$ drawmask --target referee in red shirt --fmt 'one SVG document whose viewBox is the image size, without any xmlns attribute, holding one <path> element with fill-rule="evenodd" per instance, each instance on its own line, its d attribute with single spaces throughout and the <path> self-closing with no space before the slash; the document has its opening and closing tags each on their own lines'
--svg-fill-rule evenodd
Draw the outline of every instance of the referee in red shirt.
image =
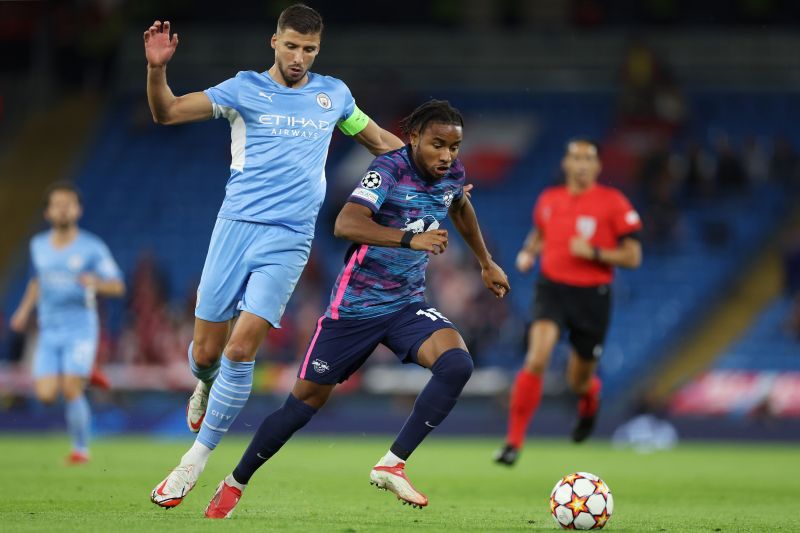
<svg viewBox="0 0 800 533">
<path fill-rule="evenodd" d="M 530 421 L 540 402 L 543 375 L 562 331 L 567 331 L 572 348 L 567 369 L 568 385 L 579 396 L 577 425 L 573 428 L 572 439 L 580 443 L 592 433 L 599 404 L 601 382 L 595 373 L 601 354 L 610 316 L 611 302 L 610 285 L 613 279 L 613 267 L 638 268 L 642 254 L 638 234 L 642 227 L 639 215 L 620 191 L 596 183 L 601 167 L 597 143 L 579 137 L 568 142 L 561 165 L 567 181 L 565 185 L 546 188 L 539 197 L 533 212 L 534 225 L 517 257 L 516 266 L 523 274 L 531 270 L 537 257 L 541 257 L 541 274 L 536 286 L 533 319 L 528 335 L 528 348 L 525 361 L 515 380 L 511 395 L 508 432 L 505 445 L 494 457 L 498 463 L 511 465 L 516 461 Z"/>
</svg>

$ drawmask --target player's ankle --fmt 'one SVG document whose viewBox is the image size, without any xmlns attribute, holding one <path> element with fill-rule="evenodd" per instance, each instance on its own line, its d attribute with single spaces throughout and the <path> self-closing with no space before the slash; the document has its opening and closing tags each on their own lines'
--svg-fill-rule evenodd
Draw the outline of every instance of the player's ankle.
<svg viewBox="0 0 800 533">
<path fill-rule="evenodd" d="M 225 477 L 224 482 L 229 486 L 236 488 L 243 492 L 247 485 L 246 483 L 241 483 L 236 480 L 232 473 Z"/>
<path fill-rule="evenodd" d="M 190 449 L 185 453 L 181 459 L 181 464 L 189 464 L 201 467 L 204 467 L 213 450 L 196 440 Z"/>
<path fill-rule="evenodd" d="M 375 466 L 393 467 L 405 463 L 405 460 L 399 457 L 389 450 L 378 462 Z"/>
</svg>

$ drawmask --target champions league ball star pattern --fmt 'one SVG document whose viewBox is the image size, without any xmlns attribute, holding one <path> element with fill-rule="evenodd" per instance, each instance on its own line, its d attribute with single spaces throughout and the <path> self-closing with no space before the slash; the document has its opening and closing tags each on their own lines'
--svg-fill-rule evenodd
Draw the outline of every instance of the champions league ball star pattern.
<svg viewBox="0 0 800 533">
<path fill-rule="evenodd" d="M 584 472 L 578 472 L 566 476 L 557 482 L 551 493 L 550 500 L 550 511 L 556 522 L 564 529 L 586 530 L 603 528 L 611 517 L 614 505 L 613 497 L 607 484 L 597 476 Z"/>
</svg>

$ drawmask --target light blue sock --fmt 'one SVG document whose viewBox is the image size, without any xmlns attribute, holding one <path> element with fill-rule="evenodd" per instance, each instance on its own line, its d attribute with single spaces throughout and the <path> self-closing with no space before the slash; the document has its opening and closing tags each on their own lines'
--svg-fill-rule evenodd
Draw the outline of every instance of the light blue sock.
<svg viewBox="0 0 800 533">
<path fill-rule="evenodd" d="M 229 360 L 223 353 L 220 371 L 210 390 L 207 411 L 200 431 L 196 440 L 213 450 L 230 427 L 247 401 L 252 387 L 252 382 L 254 362 L 236 362 Z"/>
<path fill-rule="evenodd" d="M 188 354 L 188 358 L 191 370 L 194 376 L 205 383 L 210 384 L 215 380 L 219 372 L 220 366 L 220 359 L 210 367 L 206 368 L 202 368 L 198 366 L 193 357 L 193 341 L 189 344 Z"/>
<path fill-rule="evenodd" d="M 66 419 L 68 431 L 73 441 L 73 450 L 85 453 L 88 452 L 88 446 L 90 437 L 91 413 L 85 394 L 82 394 L 75 399 L 66 402 Z"/>
</svg>

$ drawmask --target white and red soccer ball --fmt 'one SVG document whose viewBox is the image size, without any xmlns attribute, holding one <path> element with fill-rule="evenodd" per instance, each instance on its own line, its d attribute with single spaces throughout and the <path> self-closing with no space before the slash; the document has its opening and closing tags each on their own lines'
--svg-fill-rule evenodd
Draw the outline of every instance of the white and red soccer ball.
<svg viewBox="0 0 800 533">
<path fill-rule="evenodd" d="M 566 476 L 557 482 L 550 495 L 550 508 L 552 516 L 563 529 L 574 529 L 579 530 L 600 529 L 604 527 L 612 515 L 614 504 L 613 497 L 607 484 L 597 476 L 584 472 L 578 472 Z"/>
</svg>

